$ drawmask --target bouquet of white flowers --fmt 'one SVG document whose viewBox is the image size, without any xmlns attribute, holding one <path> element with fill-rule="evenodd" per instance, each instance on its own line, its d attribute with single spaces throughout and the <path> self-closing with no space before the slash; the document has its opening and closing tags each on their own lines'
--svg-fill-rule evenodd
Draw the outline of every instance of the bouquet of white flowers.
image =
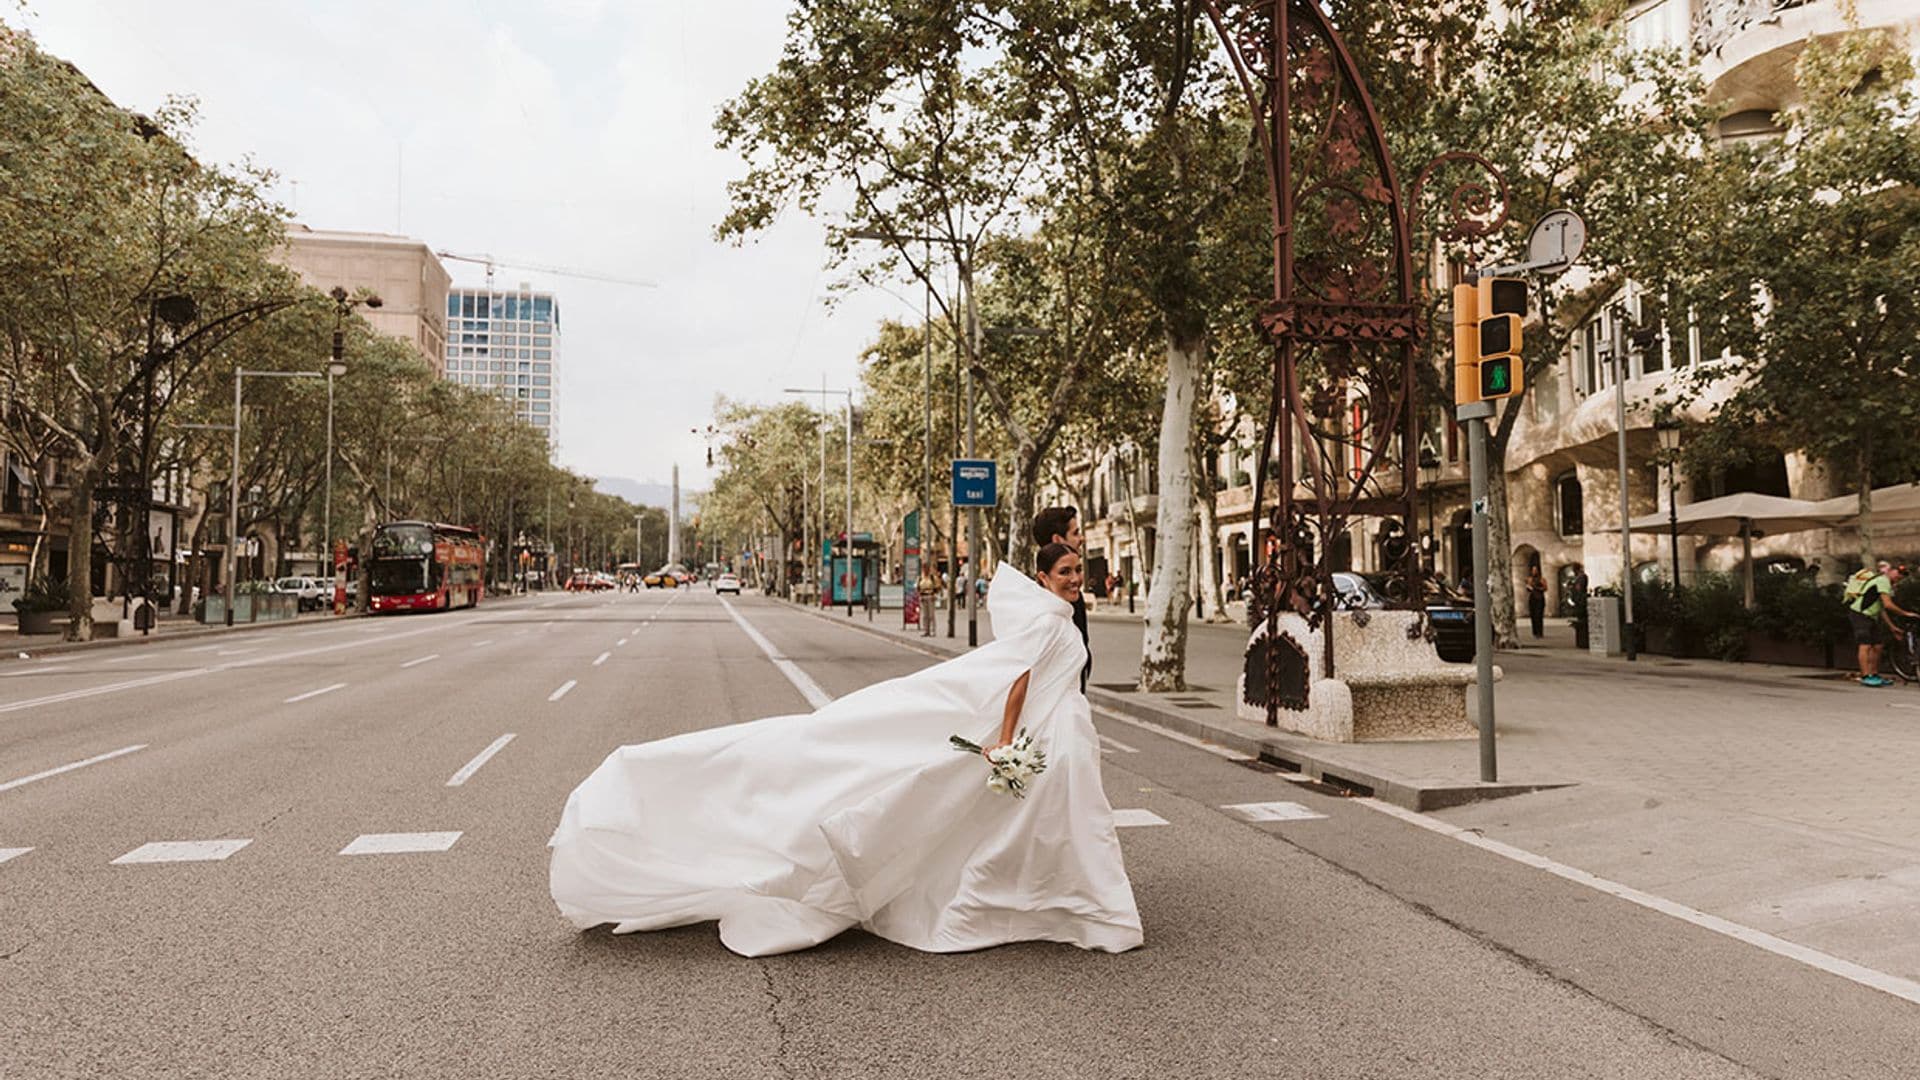
<svg viewBox="0 0 1920 1080">
<path fill-rule="evenodd" d="M 992 767 L 987 783 L 991 790 L 1010 794 L 1017 798 L 1023 798 L 1026 790 L 1036 776 L 1046 770 L 1045 752 L 1033 746 L 1032 737 L 1022 728 L 1012 743 L 996 748 L 986 755 Z M 952 735 L 949 742 L 955 749 L 978 755 L 983 752 L 983 747 L 958 735 Z"/>
</svg>

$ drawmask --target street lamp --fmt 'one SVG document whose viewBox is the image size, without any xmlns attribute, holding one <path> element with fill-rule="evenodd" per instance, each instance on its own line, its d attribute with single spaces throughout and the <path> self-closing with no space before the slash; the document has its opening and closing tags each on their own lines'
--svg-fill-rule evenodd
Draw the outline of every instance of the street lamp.
<svg viewBox="0 0 1920 1080">
<path fill-rule="evenodd" d="M 1655 419 L 1654 426 L 1668 475 L 1670 541 L 1673 564 L 1673 585 L 1676 591 L 1681 587 L 1681 568 L 1678 538 L 1676 469 L 1683 425 L 1679 418 L 1670 410 L 1665 410 Z"/>
<path fill-rule="evenodd" d="M 383 299 L 371 292 L 352 297 L 343 286 L 336 285 L 328 294 L 334 303 L 336 319 L 332 337 L 330 359 L 326 368 L 327 390 L 327 409 L 323 504 L 323 533 L 322 556 L 332 567 L 335 580 L 333 607 L 336 616 L 344 611 L 344 585 L 339 580 L 339 565 L 334 556 L 331 535 L 331 499 L 333 492 L 334 426 L 334 380 L 346 374 L 347 366 L 344 361 L 345 321 L 355 307 L 363 304 L 372 310 L 383 306 Z"/>
<path fill-rule="evenodd" d="M 1437 544 L 1434 534 L 1433 508 L 1434 488 L 1437 483 L 1441 469 L 1441 462 L 1434 450 L 1423 442 L 1419 450 L 1418 465 L 1421 485 L 1425 491 L 1427 518 L 1423 544 L 1427 557 L 1427 570 L 1431 574 L 1437 557 Z"/>
<path fill-rule="evenodd" d="M 257 378 L 325 378 L 325 374 L 318 371 L 254 371 L 236 367 L 234 374 L 233 430 L 230 467 L 229 518 L 226 556 L 225 605 L 225 625 L 230 627 L 234 620 L 235 582 L 238 570 L 237 548 L 238 536 L 239 457 L 244 377 L 251 376 Z"/>
</svg>

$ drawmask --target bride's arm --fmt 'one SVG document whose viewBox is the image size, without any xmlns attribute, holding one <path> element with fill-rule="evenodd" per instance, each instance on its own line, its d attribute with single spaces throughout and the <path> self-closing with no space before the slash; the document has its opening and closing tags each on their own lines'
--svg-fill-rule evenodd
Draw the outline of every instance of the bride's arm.
<svg viewBox="0 0 1920 1080">
<path fill-rule="evenodd" d="M 1025 701 L 1032 671 L 1022 673 L 1012 686 L 1008 696 L 1001 729 L 998 739 L 982 750 L 988 753 L 999 747 L 1007 745 L 1012 742 Z"/>
</svg>

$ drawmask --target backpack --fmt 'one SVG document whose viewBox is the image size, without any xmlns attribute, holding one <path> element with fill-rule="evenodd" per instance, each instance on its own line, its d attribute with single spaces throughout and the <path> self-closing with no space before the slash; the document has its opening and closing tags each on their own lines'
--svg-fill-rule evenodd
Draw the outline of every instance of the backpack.
<svg viewBox="0 0 1920 1080">
<path fill-rule="evenodd" d="M 1876 569 L 1872 567 L 1866 567 L 1854 573 L 1847 581 L 1844 588 L 1843 599 L 1850 606 L 1863 595 L 1869 582 L 1878 575 Z"/>
</svg>

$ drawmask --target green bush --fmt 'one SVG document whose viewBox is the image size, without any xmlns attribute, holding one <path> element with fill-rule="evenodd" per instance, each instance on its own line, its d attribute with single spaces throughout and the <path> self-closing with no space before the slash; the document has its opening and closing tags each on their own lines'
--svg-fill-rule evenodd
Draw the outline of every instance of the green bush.
<svg viewBox="0 0 1920 1080">
<path fill-rule="evenodd" d="M 11 602 L 17 614 L 44 612 L 66 612 L 70 605 L 70 594 L 66 581 L 42 578 L 29 584 L 20 597 Z"/>
<path fill-rule="evenodd" d="M 1844 640 L 1849 632 L 1841 585 L 1820 585 L 1809 575 L 1767 575 L 1756 580 L 1756 600 L 1755 629 L 1772 637 L 1818 647 L 1830 642 Z"/>
</svg>

